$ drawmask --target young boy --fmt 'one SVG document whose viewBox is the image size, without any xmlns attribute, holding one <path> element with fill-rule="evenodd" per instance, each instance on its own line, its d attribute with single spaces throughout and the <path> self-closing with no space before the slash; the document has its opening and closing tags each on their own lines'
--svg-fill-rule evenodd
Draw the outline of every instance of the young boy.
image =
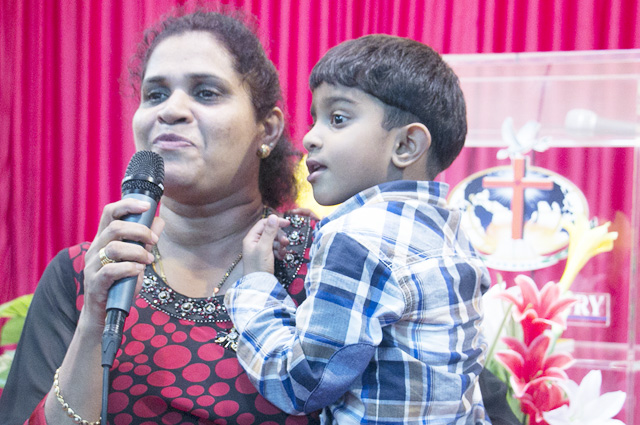
<svg viewBox="0 0 640 425">
<path fill-rule="evenodd" d="M 274 215 L 258 223 L 244 239 L 244 276 L 225 296 L 226 307 L 240 335 L 237 355 L 253 383 L 263 396 L 286 412 L 311 412 L 322 408 L 323 423 L 354 424 L 472 424 L 485 423 L 485 413 L 477 381 L 483 365 L 486 346 L 481 333 L 481 295 L 490 285 L 487 271 L 460 229 L 460 212 L 445 208 L 446 184 L 431 181 L 452 163 L 462 148 L 466 134 L 466 106 L 456 75 L 430 47 L 412 40 L 384 35 L 371 35 L 342 43 L 329 51 L 314 68 L 311 77 L 313 127 L 302 141 L 308 152 L 307 165 L 315 199 L 322 205 L 342 204 L 316 226 L 305 285 L 307 297 L 297 309 L 273 274 L 272 244 L 281 220 Z"/>
</svg>

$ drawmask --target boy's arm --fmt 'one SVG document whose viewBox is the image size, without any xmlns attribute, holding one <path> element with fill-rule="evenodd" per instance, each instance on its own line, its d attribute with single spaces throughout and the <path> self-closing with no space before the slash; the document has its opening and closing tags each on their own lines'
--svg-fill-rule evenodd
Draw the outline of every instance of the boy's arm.
<svg viewBox="0 0 640 425">
<path fill-rule="evenodd" d="M 382 339 L 382 325 L 398 320 L 404 309 L 404 299 L 388 268 L 360 244 L 343 233 L 321 237 L 317 242 L 309 267 L 305 284 L 308 290 L 307 299 L 296 309 L 286 292 L 273 275 L 262 272 L 247 275 L 228 291 L 225 300 L 228 311 L 239 333 L 238 358 L 254 384 L 266 399 L 289 413 L 311 412 L 335 402 L 347 391 L 368 366 L 376 347 Z"/>
</svg>

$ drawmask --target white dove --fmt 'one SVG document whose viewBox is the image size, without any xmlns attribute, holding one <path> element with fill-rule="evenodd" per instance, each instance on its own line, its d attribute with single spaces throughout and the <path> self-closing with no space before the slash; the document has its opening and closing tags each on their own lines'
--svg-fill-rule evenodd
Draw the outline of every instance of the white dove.
<svg viewBox="0 0 640 425">
<path fill-rule="evenodd" d="M 513 124 L 513 117 L 507 117 L 504 121 L 501 128 L 502 138 L 509 146 L 505 149 L 500 149 L 497 153 L 497 159 L 505 159 L 519 155 L 523 155 L 533 150 L 541 153 L 549 148 L 550 137 L 535 138 L 540 128 L 540 123 L 532 120 L 527 122 L 516 134 Z"/>
</svg>

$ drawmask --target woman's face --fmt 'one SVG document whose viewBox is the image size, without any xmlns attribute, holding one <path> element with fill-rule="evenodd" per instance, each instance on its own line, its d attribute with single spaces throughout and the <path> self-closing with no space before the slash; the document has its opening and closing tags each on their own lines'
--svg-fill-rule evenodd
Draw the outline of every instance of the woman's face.
<svg viewBox="0 0 640 425">
<path fill-rule="evenodd" d="M 233 58 L 226 48 L 207 32 L 190 32 L 167 38 L 159 43 L 149 58 L 141 88 L 141 103 L 133 118 L 134 139 L 138 150 L 151 150 L 161 155 L 165 162 L 165 194 L 182 202 L 209 203 L 231 196 L 259 197 L 258 184 L 259 157 L 255 154 L 265 132 L 262 124 L 257 122 L 248 90 L 233 67 Z"/>
</svg>

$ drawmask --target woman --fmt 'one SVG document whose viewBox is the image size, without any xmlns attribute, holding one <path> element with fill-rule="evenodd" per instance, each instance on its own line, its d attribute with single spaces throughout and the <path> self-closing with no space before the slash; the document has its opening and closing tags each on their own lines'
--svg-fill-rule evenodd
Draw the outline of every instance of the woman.
<svg viewBox="0 0 640 425">
<path fill-rule="evenodd" d="M 1 403 L 0 423 L 21 424 L 31 415 L 33 423 L 68 424 L 75 423 L 96 423 L 101 413 L 102 373 L 100 354 L 108 288 L 118 279 L 136 275 L 145 276 L 125 324 L 124 340 L 110 374 L 109 424 L 153 423 L 182 424 L 242 423 L 316 423 L 317 416 L 289 417 L 259 396 L 236 361 L 233 329 L 221 300 L 227 286 L 242 275 L 241 242 L 248 230 L 268 211 L 291 203 L 295 196 L 291 145 L 285 136 L 283 114 L 277 106 L 281 96 L 277 73 L 254 34 L 238 19 L 219 13 L 199 13 L 168 19 L 147 34 L 139 55 L 140 105 L 132 120 L 137 150 L 151 150 L 163 156 L 165 167 L 164 191 L 159 214 L 151 229 L 118 218 L 147 210 L 150 206 L 128 198 L 105 206 L 96 237 L 90 245 L 86 243 L 62 251 L 50 264 L 39 283 Z M 285 260 L 276 264 L 279 276 L 299 301 L 303 281 L 298 275 L 309 241 L 310 219 L 293 215 L 283 247 L 291 240 Z M 144 247 L 123 240 L 140 241 Z"/>
</svg>

